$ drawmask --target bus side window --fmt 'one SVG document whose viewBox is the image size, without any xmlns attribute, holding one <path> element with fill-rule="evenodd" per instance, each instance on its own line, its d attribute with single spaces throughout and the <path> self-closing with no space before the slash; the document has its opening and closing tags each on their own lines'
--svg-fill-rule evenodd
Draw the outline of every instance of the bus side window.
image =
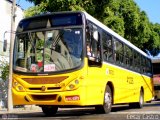
<svg viewBox="0 0 160 120">
<path fill-rule="evenodd" d="M 126 68 L 133 69 L 133 60 L 132 49 L 129 47 L 125 45 L 124 49 L 125 47 L 125 53 L 124 54 L 125 56 L 124 59 L 125 57 L 124 62 L 126 66 Z"/>
<path fill-rule="evenodd" d="M 124 59 L 123 54 L 124 54 L 123 45 L 118 39 L 114 39 L 114 44 L 115 48 L 114 46 L 115 53 L 115 57 L 116 63 L 117 64 L 122 66 L 123 64 L 123 57 Z"/>
<path fill-rule="evenodd" d="M 146 74 L 146 75 L 151 76 L 152 76 L 151 61 L 150 60 L 146 58 L 145 60 L 145 64 L 146 72 L 145 70 Z"/>
<path fill-rule="evenodd" d="M 113 61 L 113 48 L 112 41 L 112 37 L 105 32 L 102 32 L 102 37 L 103 51 L 103 55 L 104 61 L 114 62 Z"/>
<path fill-rule="evenodd" d="M 140 54 L 138 52 L 134 51 L 134 70 L 138 72 L 140 72 L 140 65 L 141 67 L 140 63 L 141 61 Z"/>
<path fill-rule="evenodd" d="M 89 22 L 87 27 L 86 30 L 86 37 L 87 35 L 86 40 L 87 40 L 86 43 L 87 41 L 86 46 L 86 51 L 89 61 L 93 61 L 89 63 L 91 63 L 91 65 L 97 64 L 95 65 L 100 65 L 101 63 L 100 64 L 101 60 L 101 48 L 100 44 L 101 36 L 99 30 L 99 28 L 95 25 L 92 23 L 88 21 Z"/>
</svg>

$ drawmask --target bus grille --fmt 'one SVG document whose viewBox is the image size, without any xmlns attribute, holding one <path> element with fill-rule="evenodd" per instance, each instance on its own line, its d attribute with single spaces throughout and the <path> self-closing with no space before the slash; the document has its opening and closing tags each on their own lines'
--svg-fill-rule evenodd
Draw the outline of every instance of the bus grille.
<svg viewBox="0 0 160 120">
<path fill-rule="evenodd" d="M 61 82 L 68 78 L 68 76 L 63 76 L 59 77 L 49 77 L 35 78 L 23 78 L 24 81 L 30 84 L 56 84 Z"/>
<path fill-rule="evenodd" d="M 32 95 L 32 99 L 39 101 L 40 100 L 55 100 L 57 95 Z"/>
<path fill-rule="evenodd" d="M 61 87 L 48 87 L 47 90 L 56 90 L 61 89 Z M 39 88 L 35 87 L 37 88 L 29 88 L 29 90 L 42 90 L 42 87 L 37 87 Z"/>
</svg>

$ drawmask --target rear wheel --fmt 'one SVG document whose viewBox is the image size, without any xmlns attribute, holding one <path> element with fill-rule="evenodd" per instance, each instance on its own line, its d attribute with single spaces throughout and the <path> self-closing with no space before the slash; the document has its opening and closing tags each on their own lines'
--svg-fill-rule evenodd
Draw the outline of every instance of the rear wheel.
<svg viewBox="0 0 160 120">
<path fill-rule="evenodd" d="M 99 113 L 109 113 L 111 111 L 112 105 L 112 92 L 109 86 L 107 84 L 106 89 L 104 95 L 104 100 L 103 105 L 99 105 L 95 107 L 96 111 Z"/>
<path fill-rule="evenodd" d="M 58 106 L 53 106 L 47 105 L 49 106 L 45 105 L 47 106 L 41 106 L 43 113 L 47 116 L 52 116 L 56 114 L 58 110 Z"/>
<path fill-rule="evenodd" d="M 133 108 L 142 108 L 144 104 L 144 94 L 142 90 L 140 91 L 139 102 L 134 103 L 130 103 L 129 106 Z"/>
<path fill-rule="evenodd" d="M 144 104 L 144 94 L 142 90 L 140 92 L 139 102 L 135 103 L 136 107 L 138 108 L 142 108 Z"/>
</svg>

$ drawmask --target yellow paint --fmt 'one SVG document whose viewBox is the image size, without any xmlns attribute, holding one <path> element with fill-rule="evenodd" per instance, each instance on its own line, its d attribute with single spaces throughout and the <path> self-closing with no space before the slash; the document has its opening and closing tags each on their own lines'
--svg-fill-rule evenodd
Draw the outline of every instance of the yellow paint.
<svg viewBox="0 0 160 120">
<path fill-rule="evenodd" d="M 33 105 L 31 104 L 40 105 L 77 105 L 81 106 L 96 105 L 102 105 L 103 103 L 104 93 L 106 85 L 108 82 L 112 83 L 113 87 L 113 91 L 114 104 L 123 103 L 138 102 L 139 100 L 140 89 L 143 88 L 144 92 L 144 97 L 145 101 L 149 101 L 152 99 L 153 95 L 153 85 L 151 80 L 152 79 L 148 77 L 122 68 L 117 66 L 105 63 L 103 63 L 101 67 L 89 67 L 87 58 L 85 58 L 85 63 L 83 68 L 79 70 L 64 74 L 43 76 L 29 76 L 13 74 L 13 80 L 15 83 L 12 88 L 13 97 L 13 101 L 14 105 Z M 48 78 L 57 77 L 59 76 L 67 76 L 69 77 L 59 83 L 53 84 L 29 84 L 22 79 L 27 78 L 39 78 L 43 77 L 47 79 Z M 65 100 L 65 96 L 80 96 L 80 100 L 69 101 Z M 18 91 L 17 86 L 22 86 L 24 90 L 19 90 Z M 24 100 L 27 99 L 28 101 Z"/>
</svg>

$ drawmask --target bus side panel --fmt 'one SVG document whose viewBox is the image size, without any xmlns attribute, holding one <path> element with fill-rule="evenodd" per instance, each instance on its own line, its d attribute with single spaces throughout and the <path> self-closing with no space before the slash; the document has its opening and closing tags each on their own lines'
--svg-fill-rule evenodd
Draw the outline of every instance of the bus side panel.
<svg viewBox="0 0 160 120">
<path fill-rule="evenodd" d="M 144 86 L 143 84 L 144 90 L 144 101 L 151 101 L 153 99 L 154 95 L 154 91 L 152 78 L 145 76 L 143 76 L 143 82 Z M 151 98 L 152 98 L 152 99 L 151 100 Z"/>
<path fill-rule="evenodd" d="M 113 100 L 114 98 L 114 104 L 123 103 L 127 103 L 131 102 L 131 101 L 136 99 L 137 101 L 137 97 L 134 94 L 135 90 L 132 84 L 132 81 L 133 79 L 129 77 L 133 76 L 133 73 L 127 70 L 120 67 L 118 67 L 114 65 L 108 64 L 106 63 L 105 67 L 106 71 L 106 76 L 108 79 L 108 80 L 112 82 L 114 87 Z"/>
<path fill-rule="evenodd" d="M 144 96 L 144 101 L 150 101 L 153 97 L 153 85 L 152 80 L 151 78 L 146 76 L 142 76 L 141 74 L 125 69 L 122 68 L 114 65 L 109 64 L 105 64 L 107 65 L 103 68 L 105 68 L 106 74 L 107 80 L 112 82 L 114 87 L 114 94 L 113 92 L 114 98 L 114 104 L 121 103 L 126 103 L 139 102 L 140 92 L 141 88 L 143 88 Z"/>
<path fill-rule="evenodd" d="M 107 80 L 105 76 L 105 72 L 104 69 L 103 69 L 100 67 L 88 67 L 88 76 L 86 81 L 87 83 L 86 82 L 87 88 L 87 96 L 86 94 L 87 100 L 87 104 L 90 105 L 96 105 L 103 104 L 103 100 L 105 87 L 107 82 Z"/>
<path fill-rule="evenodd" d="M 112 83 L 113 87 L 113 91 L 112 89 L 113 95 L 113 100 L 114 104 L 121 103 L 128 103 L 136 101 L 138 101 L 139 96 L 139 92 L 138 94 L 135 94 L 136 90 L 134 85 L 133 87 L 133 79 L 127 77 L 130 76 L 135 76 L 133 72 L 126 70 L 111 64 L 104 63 L 102 66 L 102 68 L 94 67 L 88 67 L 88 73 L 87 88 L 87 101 L 88 105 L 89 103 L 94 105 L 95 104 L 103 104 L 104 93 L 106 85 L 108 82 Z M 140 90 L 140 87 L 139 88 Z"/>
</svg>

